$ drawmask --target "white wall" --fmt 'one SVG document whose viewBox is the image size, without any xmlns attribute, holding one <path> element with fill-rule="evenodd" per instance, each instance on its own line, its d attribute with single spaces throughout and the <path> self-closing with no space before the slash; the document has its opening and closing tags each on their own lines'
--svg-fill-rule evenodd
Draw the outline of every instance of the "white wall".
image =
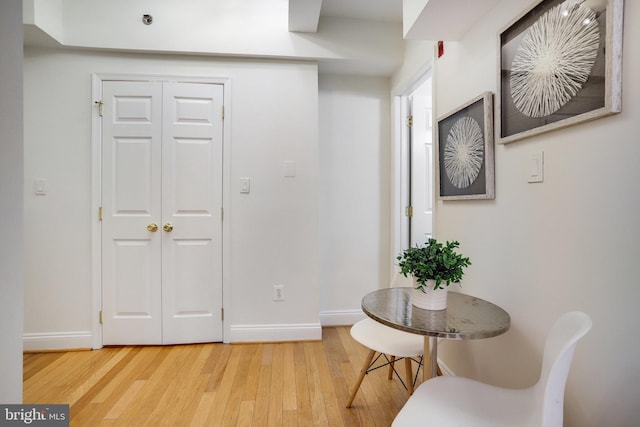
<svg viewBox="0 0 640 427">
<path fill-rule="evenodd" d="M 623 110 L 620 114 L 496 147 L 496 199 L 489 201 L 450 201 L 437 203 L 436 236 L 443 239 L 458 239 L 473 263 L 463 281 L 463 291 L 494 302 L 506 309 L 512 316 L 512 329 L 501 337 L 469 342 L 446 342 L 439 355 L 454 372 L 503 386 L 523 387 L 537 380 L 543 342 L 549 327 L 564 311 L 583 310 L 593 318 L 593 330 L 579 343 L 566 389 L 565 427 L 621 427 L 640 425 L 640 407 L 636 404 L 640 393 L 640 366 L 637 362 L 640 346 L 633 329 L 640 323 L 637 261 L 640 250 L 640 226 L 638 222 L 640 169 L 637 164 L 640 154 L 638 130 L 640 84 L 637 79 L 640 57 L 635 41 L 640 40 L 640 3 L 627 0 L 625 4 L 623 86 Z M 496 93 L 497 33 L 530 4 L 529 0 L 504 0 L 458 43 L 445 42 L 445 55 L 436 62 L 437 115 L 444 114 L 486 90 Z M 544 184 L 527 184 L 528 156 L 538 151 L 544 151 Z"/>
<path fill-rule="evenodd" d="M 362 317 L 360 303 L 363 296 L 370 291 L 388 286 L 390 247 L 389 242 L 390 198 L 390 130 L 389 79 L 384 78 L 330 75 L 321 75 L 319 79 L 320 126 L 320 161 L 321 173 L 320 234 L 321 238 L 320 295 L 321 318 L 323 325 L 352 323 Z"/>
<path fill-rule="evenodd" d="M 423 40 L 406 40 L 404 48 L 404 57 L 401 68 L 400 66 L 391 77 L 392 95 L 397 96 L 402 95 L 406 95 L 410 92 L 411 88 L 422 75 L 433 66 L 433 62 L 435 42 Z"/>
<path fill-rule="evenodd" d="M 22 186 L 23 181 L 22 86 L 22 2 L 18 0 L 11 0 L 0 3 L 0 75 L 0 154 L 0 235 L 0 287 L 2 295 L 0 299 L 0 367 L 0 402 L 5 404 L 22 402 L 22 352 L 24 259 Z"/>
<path fill-rule="evenodd" d="M 56 40 L 60 40 L 64 38 L 63 19 L 63 0 L 23 0 L 24 11 L 23 9 L 25 24 L 37 24 L 40 28 Z"/>
<path fill-rule="evenodd" d="M 34 345 L 46 341 L 49 348 L 87 347 L 91 345 L 91 219 L 96 210 L 91 204 L 91 116 L 94 109 L 91 96 L 91 76 L 93 72 L 227 77 L 231 78 L 231 105 L 226 108 L 226 129 L 231 132 L 230 182 L 225 184 L 230 193 L 230 207 L 225 213 L 225 221 L 230 221 L 228 285 L 230 306 L 225 307 L 225 323 L 232 326 L 229 339 L 233 341 L 287 338 L 318 338 L 320 332 L 318 312 L 319 255 L 318 220 L 318 104 L 317 65 L 307 62 L 251 60 L 159 55 L 99 53 L 53 49 L 27 48 L 25 54 L 25 201 L 26 259 L 25 332 Z M 33 183 L 37 178 L 48 179 L 49 193 L 45 196 L 34 196 Z M 297 177 L 284 179 L 282 164 L 285 160 L 297 161 Z M 286 302 L 272 302 L 274 284 L 285 284 Z M 251 195 L 239 194 L 239 177 L 251 177 Z"/>
</svg>

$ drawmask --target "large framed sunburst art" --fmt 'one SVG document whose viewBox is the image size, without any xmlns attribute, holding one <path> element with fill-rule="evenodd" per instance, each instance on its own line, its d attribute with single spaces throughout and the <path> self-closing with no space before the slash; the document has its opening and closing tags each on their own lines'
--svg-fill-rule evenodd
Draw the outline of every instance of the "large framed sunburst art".
<svg viewBox="0 0 640 427">
<path fill-rule="evenodd" d="M 497 128 L 497 140 L 501 143 L 508 143 L 541 133 L 610 115 L 621 111 L 621 91 L 623 0 L 542 0 L 515 20 L 499 34 L 499 86 Z"/>
<path fill-rule="evenodd" d="M 438 119 L 436 129 L 436 185 L 439 199 L 446 200 L 485 199 L 493 199 L 495 194 L 494 189 L 494 150 L 493 127 L 493 98 L 492 93 L 486 92 Z"/>
</svg>

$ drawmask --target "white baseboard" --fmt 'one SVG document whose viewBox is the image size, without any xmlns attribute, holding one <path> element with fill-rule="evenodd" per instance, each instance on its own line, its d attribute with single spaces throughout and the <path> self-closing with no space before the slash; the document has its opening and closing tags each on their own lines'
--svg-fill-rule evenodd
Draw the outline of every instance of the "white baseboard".
<svg viewBox="0 0 640 427">
<path fill-rule="evenodd" d="M 256 325 L 231 325 L 230 330 L 231 336 L 229 342 L 233 343 L 246 342 L 266 342 L 295 341 L 322 340 L 322 332 L 320 323 L 311 323 L 309 324 L 278 324 Z"/>
<path fill-rule="evenodd" d="M 337 326 L 352 325 L 365 318 L 366 316 L 360 308 L 355 310 L 336 310 L 320 312 L 320 322 L 322 326 Z"/>
<path fill-rule="evenodd" d="M 438 359 L 438 365 L 443 376 L 455 376 L 455 373 L 444 363 L 442 361 L 439 357 Z"/>
<path fill-rule="evenodd" d="M 79 331 L 77 332 L 65 332 L 43 333 L 25 333 L 23 336 L 23 351 L 29 351 L 67 350 L 74 349 L 91 349 L 93 345 L 93 334 L 89 331 Z"/>
</svg>

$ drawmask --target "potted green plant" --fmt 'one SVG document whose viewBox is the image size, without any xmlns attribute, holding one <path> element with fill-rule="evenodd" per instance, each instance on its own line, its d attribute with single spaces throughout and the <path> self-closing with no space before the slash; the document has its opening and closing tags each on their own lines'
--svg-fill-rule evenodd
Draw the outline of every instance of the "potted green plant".
<svg viewBox="0 0 640 427">
<path fill-rule="evenodd" d="M 437 310 L 446 308 L 447 288 L 451 283 L 459 283 L 464 273 L 464 269 L 471 264 L 470 259 L 455 251 L 459 246 L 459 241 L 448 241 L 444 244 L 430 237 L 425 245 L 411 247 L 403 251 L 397 258 L 401 273 L 406 277 L 410 274 L 414 279 L 414 291 L 412 295 L 412 303 L 421 308 Z"/>
</svg>

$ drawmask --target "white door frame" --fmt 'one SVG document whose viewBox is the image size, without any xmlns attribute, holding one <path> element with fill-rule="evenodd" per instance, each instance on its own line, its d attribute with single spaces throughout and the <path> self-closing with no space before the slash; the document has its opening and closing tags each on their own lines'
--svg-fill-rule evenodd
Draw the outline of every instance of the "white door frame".
<svg viewBox="0 0 640 427">
<path fill-rule="evenodd" d="M 393 264 L 391 269 L 392 281 L 397 269 L 395 256 L 409 245 L 409 219 L 406 215 L 405 210 L 410 204 L 410 195 L 407 190 L 410 181 L 409 156 L 407 140 L 408 135 L 406 123 L 407 113 L 409 106 L 409 97 L 414 90 L 431 75 L 432 101 L 435 107 L 435 91 L 433 63 L 429 61 L 397 91 L 393 94 L 393 116 L 392 179 L 392 198 L 393 208 L 391 217 L 392 225 Z M 434 202 L 433 227 L 435 231 L 436 206 Z M 434 107 L 431 115 L 436 115 Z M 435 124 L 433 130 L 435 134 Z"/>
<path fill-rule="evenodd" d="M 102 305 L 101 262 L 101 227 L 99 215 L 99 210 L 102 204 L 102 190 L 101 186 L 102 166 L 101 142 L 102 130 L 99 113 L 102 97 L 102 82 L 107 80 L 120 81 L 152 81 L 219 84 L 224 86 L 224 101 L 225 116 L 223 122 L 223 137 L 222 208 L 225 214 L 223 218 L 222 231 L 222 287 L 223 291 L 222 300 L 222 308 L 227 310 L 226 317 L 228 318 L 231 302 L 229 273 L 230 269 L 230 196 L 231 134 L 230 130 L 231 92 L 231 79 L 226 77 L 177 76 L 163 75 L 98 73 L 93 73 L 92 78 L 92 103 L 93 107 L 92 118 L 91 153 L 91 253 L 92 266 L 91 280 L 92 304 L 91 308 L 92 322 L 92 349 L 102 348 L 102 329 L 100 321 L 100 313 Z M 223 322 L 223 342 L 229 342 L 230 332 L 230 322 Z"/>
</svg>

